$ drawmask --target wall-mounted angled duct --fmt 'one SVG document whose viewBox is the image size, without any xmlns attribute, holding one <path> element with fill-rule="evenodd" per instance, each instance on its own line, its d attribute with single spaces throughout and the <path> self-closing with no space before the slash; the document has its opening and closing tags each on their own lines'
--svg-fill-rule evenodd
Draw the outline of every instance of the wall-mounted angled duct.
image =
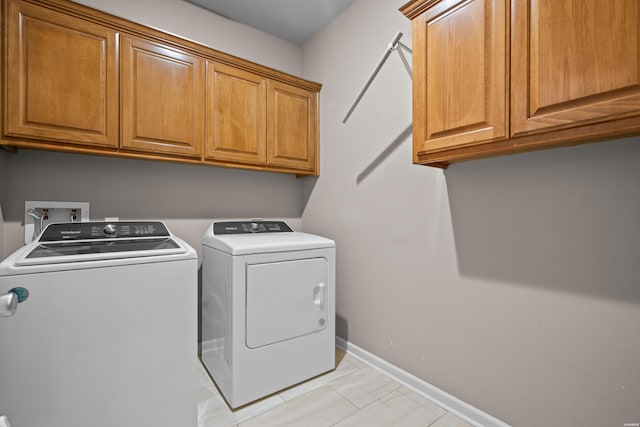
<svg viewBox="0 0 640 427">
<path fill-rule="evenodd" d="M 397 51 L 408 73 L 410 78 L 412 78 L 412 70 L 402 50 L 403 49 L 412 54 L 412 50 L 399 41 L 403 34 L 400 32 L 397 33 L 389 44 L 387 49 L 371 75 L 360 92 L 353 104 L 345 116 L 342 122 L 346 123 L 358 104 L 386 61 L 393 51 Z"/>
</svg>

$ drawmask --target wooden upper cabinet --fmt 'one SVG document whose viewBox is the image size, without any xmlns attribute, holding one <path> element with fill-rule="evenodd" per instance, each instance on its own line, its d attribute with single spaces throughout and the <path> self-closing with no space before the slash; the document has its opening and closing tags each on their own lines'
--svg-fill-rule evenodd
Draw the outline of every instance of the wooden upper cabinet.
<svg viewBox="0 0 640 427">
<path fill-rule="evenodd" d="M 493 140 L 506 138 L 508 134 L 507 102 L 507 42 L 505 0 L 458 0 L 441 2 L 413 21 L 414 45 L 413 71 L 414 75 L 414 150 L 416 154 L 425 151 L 436 151 L 456 146 L 466 146 Z"/>
<path fill-rule="evenodd" d="M 513 1 L 511 108 L 512 136 L 530 133 L 612 120 L 640 114 L 640 25 L 638 0 L 538 0 L 534 1 Z"/>
<path fill-rule="evenodd" d="M 318 132 L 318 94 L 292 85 L 274 81 L 269 81 L 267 93 L 267 164 L 282 167 L 317 173 L 318 158 L 317 154 Z"/>
<path fill-rule="evenodd" d="M 4 135 L 42 140 L 52 143 L 77 144 L 115 148 L 118 143 L 118 89 L 116 31 L 28 3 L 11 0 L 5 3 L 6 47 L 6 94 L 4 101 Z"/>
<path fill-rule="evenodd" d="M 245 169 L 311 175 L 318 174 L 318 96 L 321 84 L 278 71 L 172 35 L 125 20 L 68 0 L 2 0 L 0 77 L 2 82 L 0 145 L 4 147 L 51 150 L 198 164 L 218 165 Z"/>
<path fill-rule="evenodd" d="M 207 66 L 207 88 L 206 141 L 205 158 L 212 160 L 258 164 L 263 166 L 266 162 L 266 80 L 260 76 L 240 69 L 208 61 Z"/>
<path fill-rule="evenodd" d="M 207 65 L 207 128 L 205 159 L 214 161 L 253 164 L 293 170 L 303 173 L 317 173 L 317 152 L 318 134 L 317 111 L 317 92 L 269 79 L 257 74 L 233 67 L 209 61 Z"/>
<path fill-rule="evenodd" d="M 205 61 L 198 57 L 164 45 L 123 34 L 121 42 L 121 75 L 122 95 L 121 116 L 122 136 L 121 147 L 140 151 L 201 158 L 204 133 L 204 111 Z"/>
</svg>

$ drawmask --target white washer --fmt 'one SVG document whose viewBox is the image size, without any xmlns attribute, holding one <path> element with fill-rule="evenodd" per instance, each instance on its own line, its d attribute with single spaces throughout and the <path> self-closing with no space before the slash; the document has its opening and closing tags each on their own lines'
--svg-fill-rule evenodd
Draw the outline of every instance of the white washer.
<svg viewBox="0 0 640 427">
<path fill-rule="evenodd" d="M 202 240 L 202 338 L 201 359 L 230 406 L 235 408 L 335 368 L 335 242 L 319 236 L 293 231 L 282 221 L 233 221 L 228 222 L 215 222 L 209 227 Z"/>
<path fill-rule="evenodd" d="M 19 249 L 0 264 L 0 390 L 0 420 L 5 416 L 14 427 L 84 427 L 197 426 L 197 403 L 195 393 L 197 360 L 197 256 L 193 248 L 174 236 L 159 222 L 126 222 L 106 223 L 87 222 L 49 225 L 38 239 Z M 16 298 L 28 296 L 22 303 L 16 305 Z"/>
</svg>

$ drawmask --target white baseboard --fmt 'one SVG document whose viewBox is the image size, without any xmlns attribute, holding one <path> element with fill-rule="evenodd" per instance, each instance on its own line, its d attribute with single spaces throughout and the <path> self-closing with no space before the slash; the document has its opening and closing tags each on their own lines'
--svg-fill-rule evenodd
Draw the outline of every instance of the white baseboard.
<svg viewBox="0 0 640 427">
<path fill-rule="evenodd" d="M 371 366 L 390 376 L 399 382 L 420 394 L 437 405 L 475 426 L 484 427 L 509 427 L 509 425 L 436 387 L 353 344 L 337 336 L 336 337 L 336 346 L 341 349 Z"/>
</svg>

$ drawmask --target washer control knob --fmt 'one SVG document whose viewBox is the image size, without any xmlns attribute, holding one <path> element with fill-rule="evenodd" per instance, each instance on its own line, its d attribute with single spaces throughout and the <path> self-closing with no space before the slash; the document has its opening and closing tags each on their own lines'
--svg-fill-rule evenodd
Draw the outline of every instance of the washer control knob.
<svg viewBox="0 0 640 427">
<path fill-rule="evenodd" d="M 108 224 L 104 227 L 103 232 L 108 235 L 113 235 L 115 234 L 117 230 L 116 225 L 112 224 Z"/>
<path fill-rule="evenodd" d="M 251 228 L 253 231 L 257 231 L 259 228 L 259 224 L 255 222 L 252 222 L 251 224 Z"/>
</svg>

